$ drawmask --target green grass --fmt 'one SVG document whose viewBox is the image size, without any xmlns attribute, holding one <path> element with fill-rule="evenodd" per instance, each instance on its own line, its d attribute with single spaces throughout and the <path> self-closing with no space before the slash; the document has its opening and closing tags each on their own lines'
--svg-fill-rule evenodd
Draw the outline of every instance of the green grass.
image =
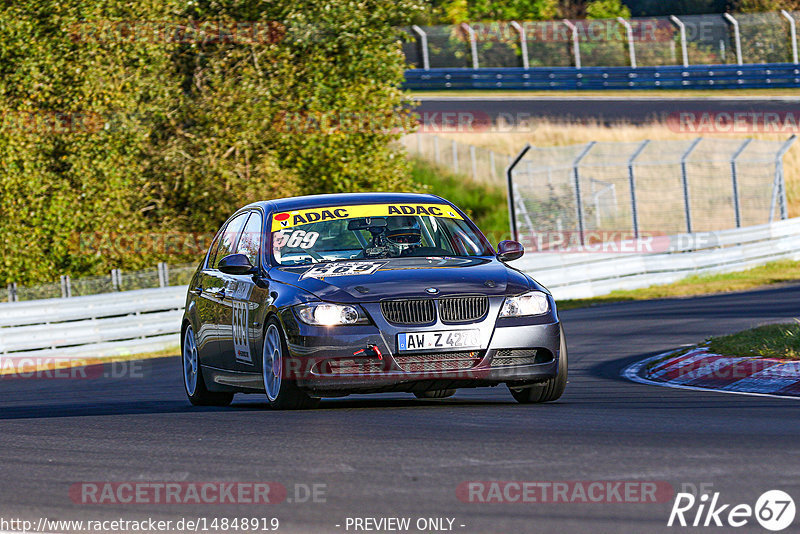
<svg viewBox="0 0 800 534">
<path fill-rule="evenodd" d="M 751 356 L 795 360 L 800 359 L 800 322 L 796 318 L 795 323 L 765 325 L 726 336 L 712 338 L 708 340 L 709 350 L 713 353 L 730 356 Z"/>
<path fill-rule="evenodd" d="M 558 303 L 559 310 L 585 307 L 593 305 L 616 302 L 674 297 L 685 297 L 747 290 L 765 286 L 796 281 L 800 280 L 800 262 L 788 260 L 780 260 L 744 271 L 729 273 L 691 276 L 673 283 L 634 290 L 618 290 L 603 296 L 586 299 L 565 300 Z"/>
<path fill-rule="evenodd" d="M 501 239 L 508 239 L 510 234 L 507 204 L 507 195 L 505 189 L 473 182 L 466 177 L 455 175 L 448 171 L 418 158 L 412 158 L 412 179 L 427 192 L 438 195 L 452 202 L 468 214 L 495 246 Z"/>
</svg>

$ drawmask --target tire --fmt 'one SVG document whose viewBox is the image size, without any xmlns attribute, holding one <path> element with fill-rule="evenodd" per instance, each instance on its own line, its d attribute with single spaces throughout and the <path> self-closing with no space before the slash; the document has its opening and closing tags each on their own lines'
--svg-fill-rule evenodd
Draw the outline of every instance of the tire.
<svg viewBox="0 0 800 534">
<path fill-rule="evenodd" d="M 319 404 L 319 399 L 313 398 L 297 387 L 295 381 L 285 379 L 283 368 L 284 357 L 288 352 L 287 344 L 280 325 L 277 319 L 273 317 L 268 320 L 265 330 L 262 354 L 262 374 L 265 391 L 270 407 L 277 410 L 290 410 L 314 408 Z"/>
<path fill-rule="evenodd" d="M 456 393 L 457 389 L 441 389 L 439 390 L 434 390 L 418 392 L 413 392 L 417 399 L 436 399 L 447 398 L 452 396 Z"/>
<path fill-rule="evenodd" d="M 568 371 L 568 361 L 566 341 L 564 331 L 562 326 L 561 330 L 558 368 L 558 372 L 556 376 L 538 384 L 522 388 L 509 388 L 511 394 L 517 402 L 524 404 L 551 402 L 560 398 L 564 391 L 567 383 Z"/>
<path fill-rule="evenodd" d="M 199 406 L 227 406 L 233 401 L 234 393 L 219 392 L 212 392 L 207 389 L 202 374 L 199 363 L 199 359 L 193 327 L 189 324 L 185 329 L 182 347 L 182 360 L 184 383 L 186 393 L 188 398 L 192 405 Z"/>
</svg>

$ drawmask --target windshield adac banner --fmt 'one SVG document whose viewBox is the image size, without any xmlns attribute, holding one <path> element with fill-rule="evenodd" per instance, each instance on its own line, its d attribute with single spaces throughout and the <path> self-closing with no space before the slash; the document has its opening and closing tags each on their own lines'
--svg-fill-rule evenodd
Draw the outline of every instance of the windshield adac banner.
<svg viewBox="0 0 800 534">
<path fill-rule="evenodd" d="M 351 218 L 396 216 L 409 215 L 423 215 L 454 219 L 462 219 L 461 215 L 448 204 L 365 204 L 359 205 L 324 207 L 278 213 L 273 216 L 272 227 L 273 232 L 306 224 L 331 220 L 339 220 Z"/>
</svg>

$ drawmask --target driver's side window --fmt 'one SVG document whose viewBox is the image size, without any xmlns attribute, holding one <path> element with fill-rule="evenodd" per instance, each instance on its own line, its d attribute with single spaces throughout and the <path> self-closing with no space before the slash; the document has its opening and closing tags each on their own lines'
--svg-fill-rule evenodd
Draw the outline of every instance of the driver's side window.
<svg viewBox="0 0 800 534">
<path fill-rule="evenodd" d="M 232 254 L 235 246 L 237 238 L 251 212 L 245 212 L 231 220 L 221 235 L 219 247 L 213 260 L 209 266 L 213 269 L 217 269 L 220 260 L 226 256 Z"/>
<path fill-rule="evenodd" d="M 252 265 L 256 266 L 258 261 L 259 255 L 262 231 L 262 219 L 261 214 L 257 212 L 253 212 L 247 222 L 238 243 L 236 253 L 246 255 Z"/>
</svg>

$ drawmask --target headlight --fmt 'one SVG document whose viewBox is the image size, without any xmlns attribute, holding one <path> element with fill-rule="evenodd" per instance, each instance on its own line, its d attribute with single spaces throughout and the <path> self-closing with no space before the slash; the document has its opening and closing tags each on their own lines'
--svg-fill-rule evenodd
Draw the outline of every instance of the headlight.
<svg viewBox="0 0 800 534">
<path fill-rule="evenodd" d="M 312 303 L 299 305 L 295 307 L 298 317 L 306 324 L 318 326 L 350 325 L 361 324 L 368 324 L 369 321 L 365 313 L 358 305 L 343 305 L 327 303 Z"/>
<path fill-rule="evenodd" d="M 514 297 L 506 297 L 500 312 L 500 317 L 513 317 L 539 315 L 547 313 L 550 309 L 549 301 L 545 293 L 538 291 L 534 291 L 526 294 Z"/>
</svg>

